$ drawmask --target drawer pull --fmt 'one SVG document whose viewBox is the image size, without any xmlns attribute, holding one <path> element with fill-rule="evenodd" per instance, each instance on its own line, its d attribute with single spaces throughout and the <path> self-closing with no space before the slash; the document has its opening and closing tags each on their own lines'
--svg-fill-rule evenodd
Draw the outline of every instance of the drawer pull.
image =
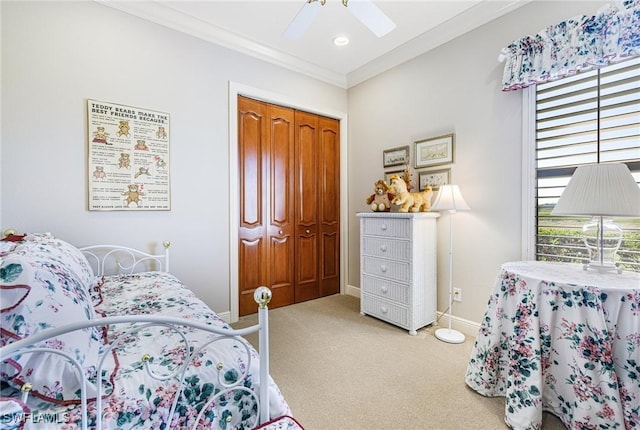
<svg viewBox="0 0 640 430">
<path fill-rule="evenodd" d="M 388 248 L 387 247 L 386 245 L 382 245 L 381 244 L 380 249 L 382 252 L 386 252 Z"/>
<path fill-rule="evenodd" d="M 385 265 L 381 265 L 380 268 L 381 272 L 386 273 L 387 271 L 387 267 Z"/>
<path fill-rule="evenodd" d="M 380 309 L 380 311 L 384 314 L 386 314 L 388 310 L 387 309 L 385 306 L 382 306 Z"/>
<path fill-rule="evenodd" d="M 388 227 L 387 226 L 386 224 L 382 224 L 380 228 L 381 228 L 382 231 L 386 231 Z"/>
<path fill-rule="evenodd" d="M 388 292 L 388 288 L 386 286 L 382 286 L 384 287 L 381 287 L 381 291 L 384 295 L 385 294 Z"/>
<path fill-rule="evenodd" d="M 309 234 L 310 232 L 309 228 L 308 230 L 307 228 L 305 231 L 306 234 Z"/>
<path fill-rule="evenodd" d="M 283 235 L 283 231 L 281 230 L 279 230 L 278 233 L 279 235 Z"/>
</svg>

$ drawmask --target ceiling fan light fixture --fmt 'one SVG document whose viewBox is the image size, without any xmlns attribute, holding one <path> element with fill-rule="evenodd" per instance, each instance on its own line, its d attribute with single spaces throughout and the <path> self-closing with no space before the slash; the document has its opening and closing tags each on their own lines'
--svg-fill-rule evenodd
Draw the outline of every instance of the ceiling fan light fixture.
<svg viewBox="0 0 640 430">
<path fill-rule="evenodd" d="M 369 0 L 355 0 L 351 1 L 347 0 L 343 0 L 343 3 L 347 8 L 351 14 L 363 24 L 379 38 L 384 36 L 396 28 L 396 24 L 377 7 Z"/>
<path fill-rule="evenodd" d="M 333 44 L 336 46 L 344 46 L 348 44 L 349 43 L 349 39 L 347 36 L 341 35 L 339 35 L 333 38 Z"/>
<path fill-rule="evenodd" d="M 346 7 L 353 16 L 363 24 L 378 37 L 382 37 L 394 30 L 397 25 L 377 7 L 373 4 L 372 0 L 341 0 L 342 5 Z M 284 37 L 292 40 L 300 38 L 305 32 L 315 18 L 321 7 L 324 6 L 327 0 L 304 0 L 304 5 L 288 26 L 284 33 Z"/>
<path fill-rule="evenodd" d="M 285 38 L 293 40 L 300 38 L 306 31 L 314 19 L 326 0 L 312 0 L 310 1 L 305 1 L 304 5 L 287 28 L 284 33 Z"/>
</svg>

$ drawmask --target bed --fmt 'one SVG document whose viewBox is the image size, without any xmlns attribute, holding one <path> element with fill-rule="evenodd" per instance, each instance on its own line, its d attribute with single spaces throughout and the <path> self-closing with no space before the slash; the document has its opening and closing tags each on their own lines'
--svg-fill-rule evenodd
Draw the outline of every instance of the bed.
<svg viewBox="0 0 640 430">
<path fill-rule="evenodd" d="M 169 272 L 169 242 L 163 243 L 164 253 L 148 253 L 126 247 L 106 245 L 78 248 L 50 234 L 30 234 L 22 236 L 9 236 L 0 242 L 0 422 L 5 429 L 74 429 L 79 428 L 116 429 L 184 429 L 188 428 L 253 429 L 299 429 L 300 425 L 291 415 L 290 408 L 269 373 L 268 334 L 268 303 L 272 293 L 265 287 L 257 288 L 255 296 L 259 324 L 235 331 Z M 259 331 L 259 353 L 243 336 Z"/>
</svg>

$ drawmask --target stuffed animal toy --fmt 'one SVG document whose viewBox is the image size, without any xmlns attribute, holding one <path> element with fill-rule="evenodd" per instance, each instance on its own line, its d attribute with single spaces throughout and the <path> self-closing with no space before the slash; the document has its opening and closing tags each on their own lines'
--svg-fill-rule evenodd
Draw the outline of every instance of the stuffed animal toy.
<svg viewBox="0 0 640 430">
<path fill-rule="evenodd" d="M 378 180 L 375 184 L 374 189 L 374 193 L 366 199 L 366 203 L 370 205 L 372 211 L 377 212 L 389 212 L 391 207 L 391 203 L 390 202 L 394 195 L 388 192 L 388 187 L 387 183 L 383 180 Z"/>
<path fill-rule="evenodd" d="M 391 175 L 391 184 L 388 191 L 394 195 L 392 203 L 400 206 L 398 212 L 420 212 L 418 211 L 427 212 L 431 209 L 431 199 L 433 195 L 432 187 L 427 187 L 422 192 L 414 193 L 408 192 L 405 181 L 397 175 Z"/>
</svg>

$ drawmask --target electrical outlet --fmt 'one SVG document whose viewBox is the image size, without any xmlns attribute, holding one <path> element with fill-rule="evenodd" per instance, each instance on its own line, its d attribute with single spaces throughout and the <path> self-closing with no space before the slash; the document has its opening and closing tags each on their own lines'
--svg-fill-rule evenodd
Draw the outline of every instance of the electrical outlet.
<svg viewBox="0 0 640 430">
<path fill-rule="evenodd" d="M 457 302 L 462 302 L 462 295 L 461 288 L 454 288 L 453 291 L 453 300 Z"/>
</svg>

